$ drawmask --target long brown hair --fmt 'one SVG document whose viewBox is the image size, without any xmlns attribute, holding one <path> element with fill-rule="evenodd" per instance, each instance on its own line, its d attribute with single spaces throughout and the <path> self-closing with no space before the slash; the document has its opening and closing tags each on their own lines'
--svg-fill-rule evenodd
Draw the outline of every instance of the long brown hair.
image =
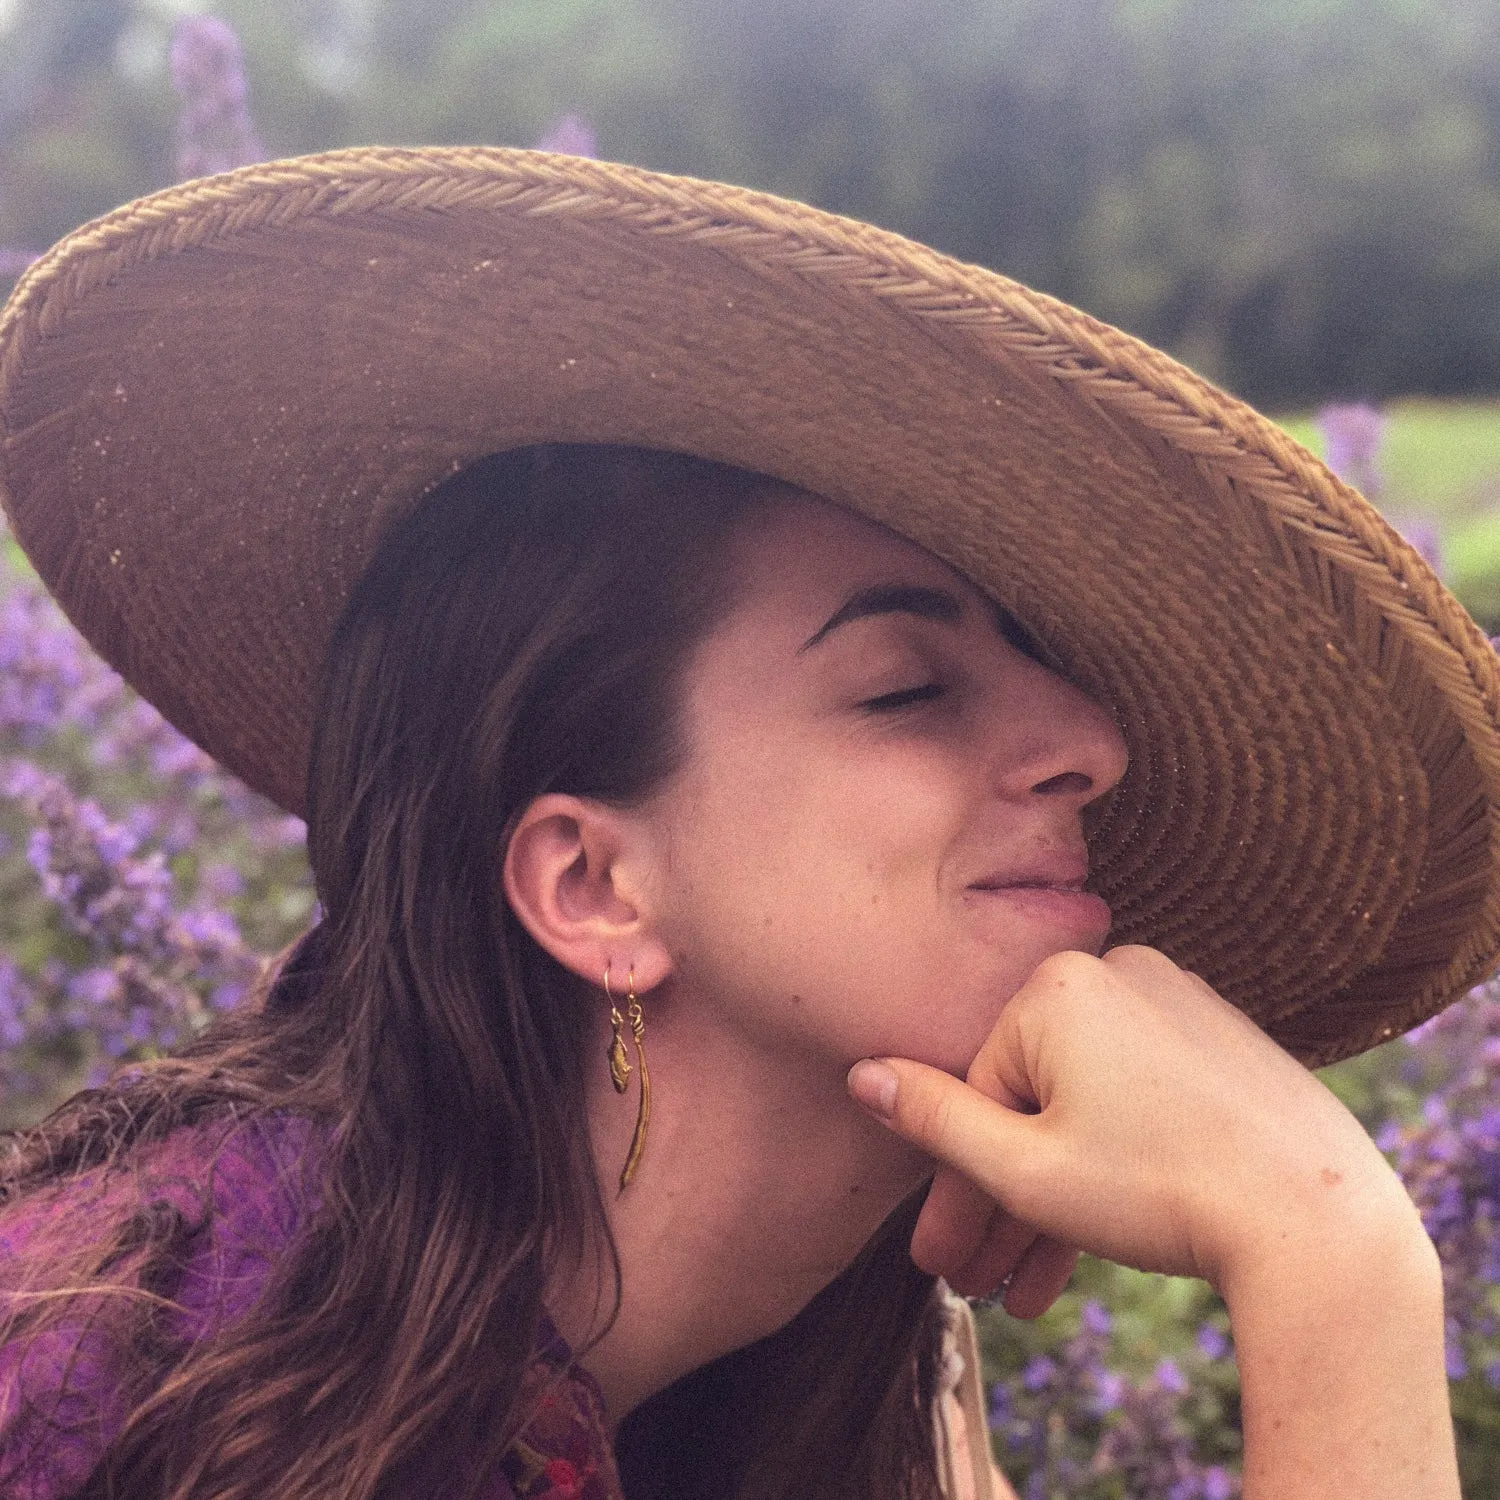
<svg viewBox="0 0 1500 1500">
<path fill-rule="evenodd" d="M 455 1493 L 477 1494 L 528 1415 L 522 1389 L 541 1326 L 544 1288 L 562 1259 L 609 1240 L 584 1118 L 589 1003 L 584 986 L 531 941 L 503 901 L 497 865 L 522 810 L 553 789 L 631 804 L 671 774 L 679 754 L 677 689 L 688 652 L 727 608 L 729 537 L 773 482 L 691 457 L 623 448 L 546 446 L 492 456 L 451 477 L 385 538 L 341 618 L 325 664 L 309 778 L 309 849 L 324 917 L 264 1000 L 182 1052 L 73 1101 L 16 1145 L 5 1175 L 6 1198 L 57 1190 L 80 1173 L 128 1160 L 185 1123 L 284 1116 L 316 1122 L 316 1207 L 251 1314 L 196 1344 L 172 1339 L 163 1312 L 211 1207 L 156 1201 L 97 1216 L 89 1242 L 5 1279 L 79 1290 L 76 1297 L 31 1299 L 0 1323 L 0 1343 L 77 1324 L 81 1297 L 91 1322 L 128 1352 L 125 1427 L 80 1493 L 180 1500 L 383 1500 L 455 1449 L 473 1456 Z M 633 1414 L 618 1436 L 622 1473 L 631 1498 L 922 1500 L 937 1492 L 929 1413 L 934 1365 L 930 1283 L 905 1256 L 911 1209 L 894 1216 L 854 1265 L 781 1332 L 692 1374 Z M 45 1412 L 28 1419 L 45 1442 Z"/>
</svg>

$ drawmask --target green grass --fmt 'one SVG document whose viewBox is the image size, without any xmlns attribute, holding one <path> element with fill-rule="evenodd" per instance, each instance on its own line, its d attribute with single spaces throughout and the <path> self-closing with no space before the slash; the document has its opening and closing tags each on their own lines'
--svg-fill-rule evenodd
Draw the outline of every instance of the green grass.
<svg viewBox="0 0 1500 1500">
<path fill-rule="evenodd" d="M 1435 523 L 1440 534 L 1444 580 L 1490 632 L 1500 632 L 1500 401 L 1410 399 L 1392 404 L 1380 462 L 1385 482 L 1376 502 L 1396 527 L 1420 518 Z M 1310 413 L 1277 418 L 1293 436 L 1321 455 L 1323 446 Z"/>
</svg>

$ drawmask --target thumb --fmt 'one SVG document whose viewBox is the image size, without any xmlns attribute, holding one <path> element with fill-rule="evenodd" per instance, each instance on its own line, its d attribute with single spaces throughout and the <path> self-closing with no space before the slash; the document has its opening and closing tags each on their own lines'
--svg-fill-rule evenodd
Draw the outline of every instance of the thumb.
<svg viewBox="0 0 1500 1500">
<path fill-rule="evenodd" d="M 863 1059 L 850 1069 L 846 1083 L 852 1096 L 893 1131 L 968 1178 L 1001 1205 L 1024 1219 L 1037 1189 L 1046 1187 L 1052 1142 L 1035 1117 L 1001 1105 L 947 1072 L 906 1059 Z"/>
</svg>

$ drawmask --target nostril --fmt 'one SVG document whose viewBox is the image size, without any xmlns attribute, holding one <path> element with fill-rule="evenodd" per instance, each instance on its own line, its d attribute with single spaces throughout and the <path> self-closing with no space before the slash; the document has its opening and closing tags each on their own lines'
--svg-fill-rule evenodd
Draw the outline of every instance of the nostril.
<svg viewBox="0 0 1500 1500">
<path fill-rule="evenodd" d="M 1043 795 L 1074 795 L 1085 794 L 1091 791 L 1094 785 L 1093 779 L 1081 772 L 1069 771 L 1043 780 L 1032 788 L 1035 793 Z"/>
</svg>

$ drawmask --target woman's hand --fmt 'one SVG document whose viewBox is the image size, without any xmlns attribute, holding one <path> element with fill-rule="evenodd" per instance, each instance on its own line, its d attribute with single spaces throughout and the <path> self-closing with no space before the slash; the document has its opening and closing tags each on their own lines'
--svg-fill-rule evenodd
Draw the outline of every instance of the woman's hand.
<svg viewBox="0 0 1500 1500">
<path fill-rule="evenodd" d="M 935 1182 L 913 1239 L 917 1262 L 969 1293 L 985 1293 L 1014 1272 L 1007 1305 L 1021 1313 L 1055 1287 L 1059 1245 L 1070 1245 L 1142 1269 L 1203 1277 L 1225 1294 L 1242 1262 L 1280 1254 L 1289 1226 L 1382 1215 L 1416 1219 L 1404 1191 L 1362 1127 L 1320 1082 L 1205 984 L 1153 949 L 1122 946 L 1099 959 L 1080 953 L 1062 953 L 1044 962 L 1011 1000 L 967 1073 L 968 1088 L 940 1071 L 897 1059 L 856 1065 L 851 1085 L 865 1104 L 873 1068 L 884 1066 L 900 1082 L 887 1124 L 947 1164 Z"/>
<path fill-rule="evenodd" d="M 1441 1283 L 1435 1256 L 1405 1190 L 1360 1125 L 1319 1081 L 1209 987 L 1152 949 L 1126 946 L 1099 958 L 1069 952 L 1045 961 L 1008 1004 L 964 1081 L 907 1059 L 868 1060 L 850 1070 L 850 1091 L 893 1129 L 942 1163 L 914 1236 L 913 1257 L 966 1292 L 986 1292 L 1011 1275 L 1005 1306 L 1021 1315 L 1042 1311 L 1065 1285 L 1075 1247 L 1141 1269 L 1204 1277 L 1226 1298 L 1236 1334 L 1244 1399 L 1247 1495 L 1457 1496 L 1442 1357 Z"/>
</svg>

